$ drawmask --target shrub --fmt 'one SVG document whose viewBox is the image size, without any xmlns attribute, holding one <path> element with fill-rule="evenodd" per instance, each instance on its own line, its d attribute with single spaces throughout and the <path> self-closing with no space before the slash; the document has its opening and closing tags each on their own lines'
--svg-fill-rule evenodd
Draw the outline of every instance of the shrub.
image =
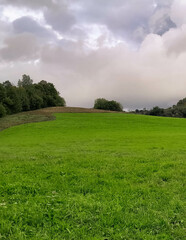
<svg viewBox="0 0 186 240">
<path fill-rule="evenodd" d="M 123 111 L 123 108 L 121 104 L 120 103 L 113 100 L 111 101 L 109 101 L 103 98 L 98 98 L 97 100 L 96 98 L 94 105 L 94 109 L 100 109 L 114 111 Z"/>
<path fill-rule="evenodd" d="M 164 114 L 164 109 L 160 108 L 157 106 L 155 107 L 149 111 L 149 115 L 159 116 L 163 116 Z"/>
</svg>

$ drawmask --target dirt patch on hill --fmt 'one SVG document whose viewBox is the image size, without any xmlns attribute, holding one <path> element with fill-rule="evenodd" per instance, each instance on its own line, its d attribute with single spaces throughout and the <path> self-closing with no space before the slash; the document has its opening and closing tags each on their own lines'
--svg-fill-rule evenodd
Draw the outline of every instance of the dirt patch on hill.
<svg viewBox="0 0 186 240">
<path fill-rule="evenodd" d="M 109 111 L 96 109 L 88 108 L 71 107 L 49 107 L 51 108 L 46 108 L 33 111 L 29 112 L 32 114 L 50 114 L 48 115 L 55 113 L 109 113 L 113 112 L 114 114 L 114 111 Z"/>
</svg>

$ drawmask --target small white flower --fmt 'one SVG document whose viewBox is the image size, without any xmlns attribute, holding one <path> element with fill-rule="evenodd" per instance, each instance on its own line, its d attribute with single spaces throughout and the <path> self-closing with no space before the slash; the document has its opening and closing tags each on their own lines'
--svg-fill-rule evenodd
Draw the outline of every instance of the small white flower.
<svg viewBox="0 0 186 240">
<path fill-rule="evenodd" d="M 5 206 L 7 204 L 4 202 L 2 203 L 0 203 L 0 206 Z"/>
</svg>

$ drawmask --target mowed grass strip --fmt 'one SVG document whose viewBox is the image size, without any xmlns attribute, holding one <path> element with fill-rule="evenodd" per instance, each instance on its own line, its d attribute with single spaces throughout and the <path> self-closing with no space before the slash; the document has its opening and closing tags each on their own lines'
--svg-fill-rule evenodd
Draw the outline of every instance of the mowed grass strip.
<svg viewBox="0 0 186 240">
<path fill-rule="evenodd" d="M 0 239 L 20 240 L 25 239 L 101 239 L 168 239 L 185 239 L 185 190 L 186 128 L 186 119 L 165 118 L 115 113 L 61 113 L 56 115 L 56 121 L 29 124 L 13 127 L 0 132 Z"/>
<path fill-rule="evenodd" d="M 43 114 L 34 113 L 38 111 L 33 111 L 35 112 L 27 112 L 19 113 L 11 115 L 8 115 L 2 118 L 0 118 L 0 131 L 2 131 L 7 128 L 9 128 L 13 126 L 30 123 L 37 122 L 47 121 L 54 120 L 55 118 L 54 116 L 47 114 L 49 115 Z"/>
</svg>

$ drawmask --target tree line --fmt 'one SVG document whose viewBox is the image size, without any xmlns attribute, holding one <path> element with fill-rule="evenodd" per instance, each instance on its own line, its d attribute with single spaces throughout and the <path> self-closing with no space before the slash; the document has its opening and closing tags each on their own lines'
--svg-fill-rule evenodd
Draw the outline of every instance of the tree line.
<svg viewBox="0 0 186 240">
<path fill-rule="evenodd" d="M 0 117 L 2 117 L 6 115 L 13 114 L 23 111 L 35 110 L 38 109 L 47 107 L 58 106 L 65 106 L 66 104 L 64 98 L 60 97 L 59 93 L 56 89 L 53 84 L 44 80 L 43 80 L 38 83 L 33 83 L 33 81 L 30 77 L 29 75 L 24 74 L 21 80 L 19 80 L 17 86 L 13 85 L 10 81 L 6 81 L 2 83 L 0 83 Z"/>
<path fill-rule="evenodd" d="M 156 106 L 149 110 L 145 109 L 141 110 L 136 109 L 135 112 L 135 113 L 140 114 L 142 114 L 156 116 L 173 117 L 186 118 L 186 98 L 179 100 L 177 104 L 165 109 L 160 107 Z"/>
<path fill-rule="evenodd" d="M 14 85 L 8 80 L 0 84 L 0 118 L 6 115 L 18 113 L 23 111 L 27 111 L 34 110 L 47 107 L 60 106 L 65 106 L 66 104 L 65 100 L 61 97 L 53 84 L 42 79 L 39 83 L 33 83 L 33 81 L 29 75 L 24 74 L 21 80 L 18 81 L 17 86 Z M 182 99 L 177 104 L 165 109 L 160 107 L 156 106 L 149 110 L 145 109 L 141 110 L 137 109 L 131 112 L 132 113 L 150 115 L 156 116 L 175 117 L 186 118 L 186 98 Z M 118 102 L 114 100 L 109 101 L 103 98 L 97 98 L 94 103 L 94 109 L 100 109 L 114 111 L 123 111 L 123 106 Z"/>
<path fill-rule="evenodd" d="M 134 111 L 129 112 L 132 113 L 148 115 L 157 116 L 169 117 L 173 117 L 186 118 L 186 98 L 179 100 L 177 104 L 172 106 L 173 107 L 165 108 L 161 108 L 157 106 L 153 107 L 152 109 L 148 110 L 145 108 L 142 110 L 137 109 Z M 96 98 L 94 105 L 94 109 L 99 109 L 115 111 L 123 111 L 123 108 L 121 104 L 120 103 L 113 100 L 111 101 L 109 101 L 103 98 L 98 98 L 97 100 Z"/>
</svg>

